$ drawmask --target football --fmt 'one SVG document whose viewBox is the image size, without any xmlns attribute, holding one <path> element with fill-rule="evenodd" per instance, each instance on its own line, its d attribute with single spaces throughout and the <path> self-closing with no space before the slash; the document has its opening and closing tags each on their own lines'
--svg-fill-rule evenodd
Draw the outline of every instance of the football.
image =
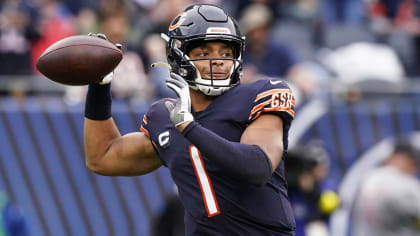
<svg viewBox="0 0 420 236">
<path fill-rule="evenodd" d="M 75 36 L 71 36 L 58 41 L 47 48 L 39 58 L 36 65 L 37 69 L 46 77 L 56 82 L 67 85 L 85 85 L 100 82 L 104 76 L 113 71 L 122 59 L 123 54 L 121 50 L 117 48 L 114 44 L 106 40 L 97 37 L 84 35 L 79 35 Z"/>
</svg>

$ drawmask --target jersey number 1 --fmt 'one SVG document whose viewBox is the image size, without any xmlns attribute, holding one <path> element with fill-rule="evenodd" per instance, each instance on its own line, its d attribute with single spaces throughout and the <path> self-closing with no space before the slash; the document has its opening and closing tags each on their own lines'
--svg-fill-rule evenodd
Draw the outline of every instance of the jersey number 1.
<svg viewBox="0 0 420 236">
<path fill-rule="evenodd" d="M 219 214 L 220 212 L 215 195 L 210 179 L 204 167 L 204 163 L 202 159 L 201 155 L 198 149 L 192 144 L 189 148 L 190 157 L 199 183 L 203 198 L 205 206 L 207 211 L 208 217 L 211 217 Z"/>
</svg>

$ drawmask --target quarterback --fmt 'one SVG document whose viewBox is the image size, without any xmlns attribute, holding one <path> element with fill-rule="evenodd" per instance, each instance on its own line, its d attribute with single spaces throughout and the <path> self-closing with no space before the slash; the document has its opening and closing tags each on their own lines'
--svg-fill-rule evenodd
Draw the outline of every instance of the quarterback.
<svg viewBox="0 0 420 236">
<path fill-rule="evenodd" d="M 262 80 L 249 84 L 240 84 L 244 46 L 244 40 L 234 19 L 217 6 L 209 5 L 193 5 L 187 8 L 174 19 L 169 28 L 168 34 L 163 36 L 167 43 L 167 59 L 171 69 L 170 77 L 166 81 L 166 85 L 176 93 L 177 99 L 163 99 L 154 103 L 143 116 L 140 131 L 121 135 L 112 118 L 110 84 L 90 84 L 86 102 L 84 127 L 86 158 L 87 166 L 96 173 L 111 176 L 132 176 L 146 174 L 162 166 L 169 169 L 172 177 L 178 188 L 180 199 L 185 209 L 184 223 L 186 235 L 276 235 L 289 236 L 294 235 L 295 223 L 291 207 L 287 195 L 283 156 L 287 148 L 288 132 L 294 116 L 295 101 L 291 90 L 285 82 L 271 79 Z"/>
</svg>

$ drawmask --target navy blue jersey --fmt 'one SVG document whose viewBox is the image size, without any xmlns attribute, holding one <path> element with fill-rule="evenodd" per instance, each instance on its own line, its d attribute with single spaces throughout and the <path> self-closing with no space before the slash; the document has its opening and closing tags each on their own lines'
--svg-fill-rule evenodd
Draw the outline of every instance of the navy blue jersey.
<svg viewBox="0 0 420 236">
<path fill-rule="evenodd" d="M 163 99 L 153 104 L 143 118 L 141 129 L 150 139 L 157 153 L 164 165 L 169 168 L 172 177 L 178 188 L 181 201 L 185 209 L 185 227 L 187 235 L 293 235 L 295 224 L 292 210 L 287 197 L 287 186 L 284 169 L 283 159 L 267 184 L 258 187 L 243 183 L 228 176 L 220 170 L 220 168 L 209 160 L 178 131 L 170 121 Z M 222 95 L 215 98 L 205 110 L 198 112 L 193 112 L 194 119 L 204 127 L 230 141 L 239 142 L 242 134 L 249 124 L 264 114 L 274 114 L 280 116 L 284 123 L 284 143 L 286 151 L 289 126 L 294 116 L 294 108 L 295 102 L 290 88 L 283 81 L 262 80 L 249 84 L 241 84 L 231 89 Z"/>
</svg>

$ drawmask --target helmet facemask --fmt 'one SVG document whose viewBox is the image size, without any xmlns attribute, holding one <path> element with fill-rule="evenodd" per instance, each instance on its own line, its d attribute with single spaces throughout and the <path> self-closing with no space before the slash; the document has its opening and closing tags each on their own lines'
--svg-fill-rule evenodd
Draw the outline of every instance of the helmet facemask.
<svg viewBox="0 0 420 236">
<path fill-rule="evenodd" d="M 207 79 L 201 77 L 200 72 L 195 67 L 196 73 L 196 77 L 193 84 L 189 86 L 195 90 L 199 90 L 206 95 L 211 96 L 216 96 L 220 95 L 228 90 L 232 87 L 238 83 L 232 84 L 232 78 L 233 74 L 238 68 L 241 62 L 236 59 L 216 58 L 212 58 L 210 59 L 200 59 L 188 60 L 193 64 L 194 61 L 205 60 L 209 62 L 210 72 L 211 77 Z M 212 60 L 228 60 L 233 61 L 233 64 L 227 78 L 223 79 L 213 79 L 212 66 Z"/>
<path fill-rule="evenodd" d="M 172 68 L 172 70 L 182 76 L 189 84 L 192 89 L 198 90 L 209 96 L 216 96 L 220 95 L 228 90 L 238 84 L 242 75 L 242 64 L 243 38 L 237 39 L 231 35 L 211 34 L 205 34 L 207 35 L 196 36 L 189 38 L 171 38 L 169 42 L 170 47 L 167 49 L 172 51 L 170 53 L 174 58 L 168 58 Z M 191 59 L 188 54 L 193 48 L 197 47 L 207 42 L 221 42 L 230 46 L 233 51 L 233 58 L 211 58 Z M 233 61 L 232 66 L 228 75 L 225 79 L 213 78 L 212 68 L 213 61 L 221 61 L 219 60 L 228 61 Z M 196 61 L 208 61 L 210 72 L 210 78 L 203 78 L 194 63 Z"/>
</svg>

